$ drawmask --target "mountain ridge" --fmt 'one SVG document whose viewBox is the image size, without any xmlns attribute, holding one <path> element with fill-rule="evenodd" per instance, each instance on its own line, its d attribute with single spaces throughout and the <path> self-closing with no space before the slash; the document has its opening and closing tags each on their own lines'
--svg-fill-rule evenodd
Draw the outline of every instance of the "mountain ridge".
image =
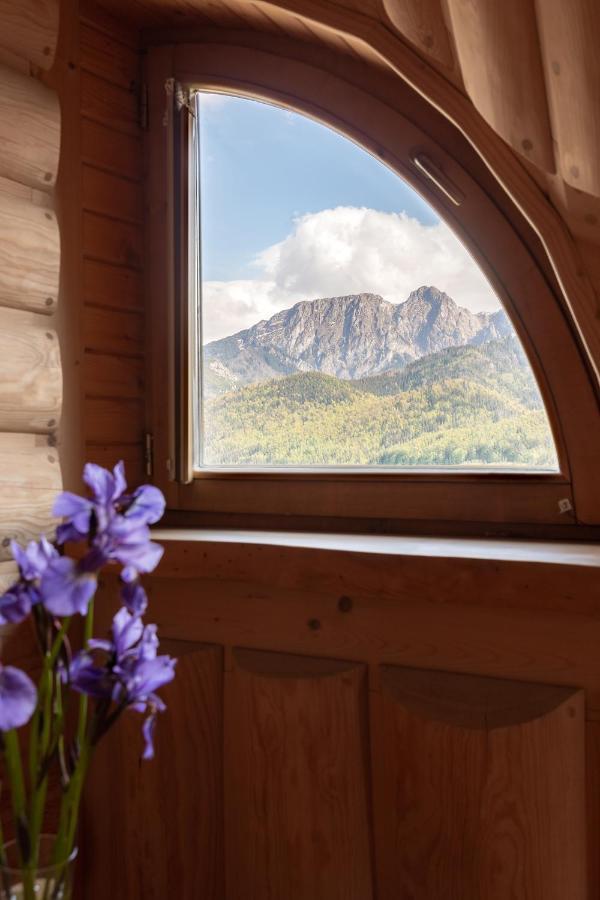
<svg viewBox="0 0 600 900">
<path fill-rule="evenodd" d="M 412 292 L 404 303 L 393 304 L 376 294 L 366 293 L 301 301 L 244 330 L 205 345 L 205 389 L 209 395 L 216 396 L 229 390 L 301 372 L 314 371 L 349 380 L 380 375 L 387 371 L 400 369 L 420 358 L 450 347 L 470 344 L 477 346 L 512 334 L 512 327 L 504 311 L 475 313 L 457 305 L 453 299 L 433 286 L 423 285 Z"/>
</svg>

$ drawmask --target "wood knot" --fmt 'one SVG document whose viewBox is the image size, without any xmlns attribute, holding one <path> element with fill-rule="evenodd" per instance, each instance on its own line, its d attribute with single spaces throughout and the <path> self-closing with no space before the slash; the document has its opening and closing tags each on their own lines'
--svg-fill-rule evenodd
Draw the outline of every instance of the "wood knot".
<svg viewBox="0 0 600 900">
<path fill-rule="evenodd" d="M 344 595 L 339 598 L 338 603 L 338 610 L 343 613 L 347 613 L 350 612 L 353 606 L 353 600 L 348 596 Z"/>
</svg>

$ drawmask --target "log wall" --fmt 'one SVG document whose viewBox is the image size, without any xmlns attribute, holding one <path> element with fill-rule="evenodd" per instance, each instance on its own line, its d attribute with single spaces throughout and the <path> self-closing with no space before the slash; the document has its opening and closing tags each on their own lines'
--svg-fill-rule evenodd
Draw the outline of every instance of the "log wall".
<svg viewBox="0 0 600 900">
<path fill-rule="evenodd" d="M 61 262 L 60 225 L 56 211 L 55 185 L 58 177 L 61 142 L 61 116 L 57 91 L 42 83 L 41 76 L 53 66 L 57 47 L 59 15 L 58 0 L 0 0 L 0 487 L 0 562 L 10 559 L 9 541 L 13 538 L 23 542 L 43 531 L 52 532 L 51 504 L 62 484 L 60 452 L 56 445 L 62 409 L 62 368 L 56 324 L 59 305 L 59 282 Z M 3 579 L 9 582 L 15 570 L 11 563 L 3 562 Z"/>
</svg>

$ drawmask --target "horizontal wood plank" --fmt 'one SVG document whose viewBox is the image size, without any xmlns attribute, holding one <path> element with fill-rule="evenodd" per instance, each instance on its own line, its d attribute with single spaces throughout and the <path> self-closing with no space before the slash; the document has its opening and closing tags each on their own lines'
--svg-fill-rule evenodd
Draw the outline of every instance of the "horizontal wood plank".
<svg viewBox="0 0 600 900">
<path fill-rule="evenodd" d="M 87 397 L 136 398 L 142 399 L 144 394 L 144 360 L 139 358 L 88 352 L 84 355 L 83 372 L 83 380 L 84 390 Z"/>
<path fill-rule="evenodd" d="M 29 200 L 0 194 L 0 305 L 52 314 L 56 307 L 58 296 L 60 265 L 60 243 L 58 225 L 54 212 L 35 205 Z"/>
<path fill-rule="evenodd" d="M 143 277 L 139 271 L 92 260 L 86 258 L 83 262 L 83 299 L 87 304 L 120 310 L 141 310 L 143 306 Z"/>
<path fill-rule="evenodd" d="M 132 50 L 140 50 L 140 23 L 136 21 L 132 24 L 125 21 L 124 16 L 125 10 L 122 3 L 113 15 L 108 10 L 107 4 L 100 5 L 94 0 L 80 0 L 79 7 L 79 15 L 81 23 L 101 32 L 119 43 L 124 45 Z"/>
<path fill-rule="evenodd" d="M 0 0 L 0 19 L 2 26 L 0 33 L 0 51 L 4 50 L 26 60 L 43 69 L 49 69 L 53 63 L 57 44 L 59 25 L 59 0 Z"/>
<path fill-rule="evenodd" d="M 114 129 L 134 136 L 139 134 L 138 113 L 138 95 L 136 87 L 125 89 L 106 80 L 83 70 L 81 74 L 81 107 L 83 115 Z"/>
<path fill-rule="evenodd" d="M 135 50 L 125 45 L 103 31 L 84 21 L 80 28 L 80 39 L 81 65 L 86 71 L 99 76 L 128 90 L 140 83 L 140 54 Z"/>
<path fill-rule="evenodd" d="M 0 309 L 0 430 L 4 431 L 45 433 L 55 431 L 61 414 L 62 389 L 62 374 L 59 347 L 57 336 L 46 318 L 35 314 L 8 309 Z"/>
<path fill-rule="evenodd" d="M 184 620 L 186 638 L 331 658 L 427 668 L 586 688 L 590 709 L 600 709 L 600 671 L 597 648 L 600 633 L 596 567 L 548 565 L 494 560 L 399 557 L 263 546 L 236 547 L 226 542 L 168 544 L 158 572 L 148 579 L 155 619 L 169 637 L 180 637 L 177 623 Z M 164 530 L 157 530 L 156 540 L 165 541 Z"/>
<path fill-rule="evenodd" d="M 84 116 L 81 121 L 82 155 L 83 161 L 132 180 L 141 181 L 142 175 L 142 149 L 140 139 L 135 136 L 123 133 L 103 124 L 88 119 Z"/>
<path fill-rule="evenodd" d="M 0 562 L 0 593 L 3 593 L 12 586 L 19 576 L 19 572 L 17 564 L 11 560 L 12 561 Z"/>
<path fill-rule="evenodd" d="M 123 265 L 131 268 L 138 269 L 142 267 L 143 243 L 143 235 L 140 227 L 132 224 L 123 222 L 90 212 L 85 212 L 83 216 L 83 252 L 85 257 L 101 261 Z"/>
<path fill-rule="evenodd" d="M 51 190 L 55 183 L 58 171 L 61 132 L 60 108 L 57 94 L 34 78 L 26 76 L 0 64 L 0 175 L 45 191 Z"/>
<path fill-rule="evenodd" d="M 113 355 L 117 354 L 142 357 L 144 350 L 144 338 L 143 319 L 140 313 L 129 312 L 86 306 L 83 312 L 83 339 L 85 349 Z"/>
<path fill-rule="evenodd" d="M 141 443 L 144 439 L 145 425 L 144 406 L 143 402 L 134 400 L 94 398 L 87 398 L 84 413 L 84 431 L 87 441 L 94 444 L 101 444 L 105 443 L 117 445 L 124 443 Z"/>
<path fill-rule="evenodd" d="M 117 462 L 121 460 L 125 463 L 126 476 L 129 486 L 136 486 L 148 482 L 149 478 L 146 472 L 144 455 L 145 445 L 141 442 L 130 444 L 96 444 L 88 442 L 85 447 L 85 457 L 86 461 L 94 462 L 106 468 L 113 469 Z"/>
<path fill-rule="evenodd" d="M 143 198 L 141 185 L 131 181 L 105 172 L 85 164 L 82 169 L 82 205 L 84 209 L 129 222 L 141 223 L 143 219 Z"/>
<path fill-rule="evenodd" d="M 52 518 L 50 512 L 55 497 L 61 489 L 62 481 L 57 449 L 48 445 L 48 435 L 10 434 L 0 433 L 0 493 L 2 497 L 0 512 L 0 561 L 10 558 L 10 542 L 12 538 L 23 544 L 29 540 L 38 538 L 40 533 L 52 534 L 55 522 Z"/>
</svg>

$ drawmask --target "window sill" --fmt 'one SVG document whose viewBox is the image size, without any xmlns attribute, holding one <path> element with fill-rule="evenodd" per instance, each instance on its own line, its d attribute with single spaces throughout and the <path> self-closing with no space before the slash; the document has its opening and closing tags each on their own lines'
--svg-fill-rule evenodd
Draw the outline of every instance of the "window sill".
<svg viewBox="0 0 600 900">
<path fill-rule="evenodd" d="M 207 529 L 199 528 L 157 528 L 152 531 L 153 539 L 168 546 L 174 543 L 190 546 L 196 544 L 247 546 L 258 548 L 275 547 L 302 550 L 326 551 L 348 554 L 364 554 L 391 557 L 467 560 L 482 560 L 507 563 L 523 563 L 600 568 L 600 544 L 587 543 L 494 539 L 452 538 L 315 533 L 256 530 Z"/>
<path fill-rule="evenodd" d="M 243 603 L 254 603 L 269 596 L 278 609 L 294 606 L 299 597 L 324 601 L 333 612 L 348 603 L 374 608 L 414 609 L 429 606 L 434 614 L 441 614 L 441 608 L 468 609 L 477 615 L 494 610 L 514 615 L 558 613 L 579 616 L 600 616 L 599 574 L 600 564 L 600 544 L 461 538 L 375 536 L 214 529 L 158 528 L 152 536 L 166 548 L 158 569 L 147 580 L 161 592 L 169 583 L 168 593 L 174 603 L 180 589 L 196 603 L 210 605 L 216 597 L 237 597 Z"/>
</svg>

